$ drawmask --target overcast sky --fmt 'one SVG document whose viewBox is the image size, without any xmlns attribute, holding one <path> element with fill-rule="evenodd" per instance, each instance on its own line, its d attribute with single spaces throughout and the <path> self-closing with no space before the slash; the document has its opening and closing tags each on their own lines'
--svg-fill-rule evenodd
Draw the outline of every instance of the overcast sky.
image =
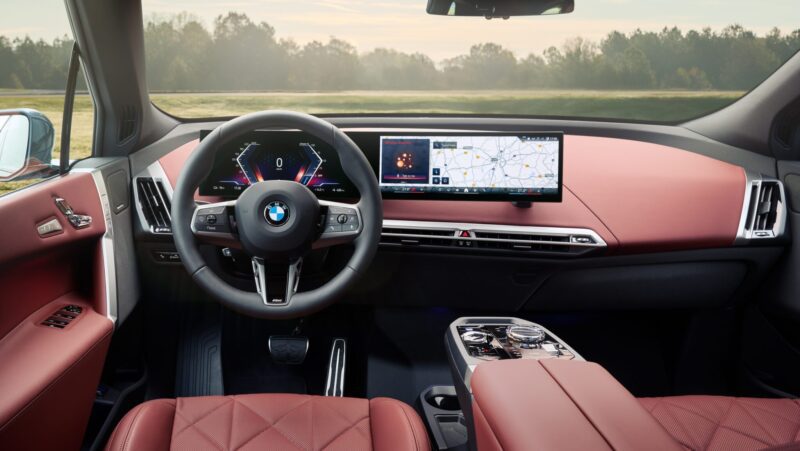
<svg viewBox="0 0 800 451">
<path fill-rule="evenodd" d="M 575 0 L 576 5 L 574 14 L 543 17 L 516 17 L 507 21 L 429 16 L 425 12 L 425 0 L 142 0 L 145 17 L 189 11 L 210 26 L 215 16 L 230 11 L 244 12 L 256 21 L 265 21 L 274 26 L 279 38 L 291 37 L 301 44 L 313 40 L 326 40 L 331 36 L 343 38 L 363 52 L 378 47 L 389 47 L 408 52 L 421 51 L 438 60 L 467 52 L 470 45 L 481 42 L 496 42 L 512 50 L 519 56 L 540 52 L 551 45 L 559 45 L 569 38 L 577 36 L 598 40 L 611 30 L 631 31 L 635 29 L 654 30 L 676 25 L 684 29 L 709 27 L 720 29 L 735 22 L 761 34 L 776 26 L 786 32 L 800 28 L 800 0 Z M 2 0 L 3 12 L 0 16 L 0 35 L 15 37 L 29 35 L 35 38 L 51 39 L 70 32 L 62 0 Z"/>
</svg>

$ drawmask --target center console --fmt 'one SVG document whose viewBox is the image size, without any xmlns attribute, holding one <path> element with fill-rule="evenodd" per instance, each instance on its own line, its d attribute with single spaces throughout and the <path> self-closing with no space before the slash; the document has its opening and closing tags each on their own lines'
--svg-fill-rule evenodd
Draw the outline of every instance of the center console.
<svg viewBox="0 0 800 451">
<path fill-rule="evenodd" d="M 548 360 L 585 361 L 578 353 L 565 342 L 546 328 L 533 322 L 511 317 L 462 317 L 451 323 L 446 334 L 445 340 L 455 387 L 455 392 L 462 412 L 467 434 L 467 446 L 474 450 L 476 442 L 473 413 L 473 393 L 471 383 L 472 376 L 478 366 L 497 361 L 531 361 Z M 504 380 L 497 383 L 504 384 Z"/>
<path fill-rule="evenodd" d="M 585 361 L 575 350 L 543 326 L 517 318 L 468 317 L 458 319 L 450 325 L 445 339 L 455 384 L 454 388 L 464 425 L 464 442 L 457 447 L 438 448 L 452 450 L 510 451 L 534 449 L 547 450 L 577 449 L 618 450 L 656 449 L 677 451 L 683 449 L 625 388 L 598 364 Z M 432 398 L 441 407 L 446 407 L 447 392 L 439 390 Z M 453 425 L 440 420 L 443 416 L 436 418 L 441 426 Z M 441 434 L 448 444 L 448 436 Z M 433 433 L 439 445 L 439 437 Z"/>
<path fill-rule="evenodd" d="M 584 360 L 577 352 L 552 332 L 538 324 L 516 318 L 506 317 L 464 317 L 452 322 L 446 336 L 446 344 L 449 353 L 451 368 L 456 379 L 456 387 L 461 384 L 467 391 L 472 373 L 478 364 L 483 362 L 512 359 L 532 359 L 536 360 L 547 359 Z"/>
</svg>

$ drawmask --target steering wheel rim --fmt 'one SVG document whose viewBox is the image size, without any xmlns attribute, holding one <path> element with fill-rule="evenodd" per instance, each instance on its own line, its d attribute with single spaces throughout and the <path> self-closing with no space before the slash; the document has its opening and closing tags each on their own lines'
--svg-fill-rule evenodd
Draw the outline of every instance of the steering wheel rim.
<svg viewBox="0 0 800 451">
<path fill-rule="evenodd" d="M 349 137 L 332 124 L 322 119 L 299 112 L 273 110 L 248 114 L 222 124 L 203 139 L 188 159 L 173 191 L 171 212 L 174 242 L 184 266 L 197 284 L 224 305 L 245 315 L 270 319 L 283 319 L 304 316 L 324 308 L 338 298 L 364 272 L 376 253 L 381 231 L 383 214 L 380 190 L 372 168 L 362 151 Z M 230 285 L 209 268 L 199 250 L 196 235 L 192 226 L 198 207 L 193 199 L 196 189 L 212 170 L 216 152 L 245 134 L 258 129 L 297 129 L 310 134 L 331 146 L 337 152 L 343 171 L 360 193 L 360 201 L 353 206 L 359 214 L 360 229 L 357 235 L 351 235 L 355 250 L 349 261 L 339 273 L 323 285 L 310 291 L 296 293 L 284 304 L 269 304 L 266 295 L 239 289 Z"/>
</svg>

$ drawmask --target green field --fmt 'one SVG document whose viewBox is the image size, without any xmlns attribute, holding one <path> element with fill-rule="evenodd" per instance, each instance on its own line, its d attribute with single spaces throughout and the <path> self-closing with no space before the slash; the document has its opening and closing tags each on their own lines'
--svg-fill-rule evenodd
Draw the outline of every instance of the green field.
<svg viewBox="0 0 800 451">
<path fill-rule="evenodd" d="M 742 95 L 740 91 L 562 91 L 385 91 L 313 92 L 292 93 L 282 92 L 256 93 L 186 93 L 152 94 L 152 100 L 157 106 L 175 116 L 187 118 L 227 117 L 265 109 L 288 109 L 320 114 L 332 113 L 471 114 L 613 118 L 663 122 L 679 121 L 695 117 L 727 105 Z M 0 94 L 0 109 L 15 108 L 30 108 L 38 110 L 48 116 L 56 128 L 56 143 L 53 158 L 58 158 L 63 99 L 62 95 L 48 95 L 2 90 Z M 78 95 L 76 99 L 73 121 L 71 159 L 81 159 L 91 154 L 93 115 L 92 103 L 87 95 Z M 23 186 L 23 182 L 0 182 L 0 194 Z"/>
</svg>

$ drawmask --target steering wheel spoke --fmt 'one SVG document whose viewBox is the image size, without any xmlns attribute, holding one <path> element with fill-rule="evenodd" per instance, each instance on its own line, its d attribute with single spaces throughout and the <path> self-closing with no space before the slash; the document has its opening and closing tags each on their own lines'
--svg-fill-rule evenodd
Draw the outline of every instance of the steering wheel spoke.
<svg viewBox="0 0 800 451">
<path fill-rule="evenodd" d="M 267 265 L 265 259 L 258 257 L 253 257 L 251 260 L 256 290 L 265 306 L 284 306 L 289 304 L 292 298 L 297 292 L 302 267 L 303 259 L 299 258 L 289 264 L 288 267 L 284 294 L 283 298 L 270 297 L 268 286 Z"/>
<path fill-rule="evenodd" d="M 312 248 L 317 249 L 350 242 L 354 241 L 361 233 L 363 229 L 363 218 L 360 209 L 358 205 L 323 200 L 319 200 L 320 210 L 320 217 L 319 221 L 322 232 L 319 238 L 312 244 Z"/>
<path fill-rule="evenodd" d="M 235 210 L 236 200 L 230 201 L 197 205 L 193 213 L 191 221 L 191 229 L 193 233 L 200 241 L 237 248 L 241 247 L 236 230 Z"/>
</svg>

